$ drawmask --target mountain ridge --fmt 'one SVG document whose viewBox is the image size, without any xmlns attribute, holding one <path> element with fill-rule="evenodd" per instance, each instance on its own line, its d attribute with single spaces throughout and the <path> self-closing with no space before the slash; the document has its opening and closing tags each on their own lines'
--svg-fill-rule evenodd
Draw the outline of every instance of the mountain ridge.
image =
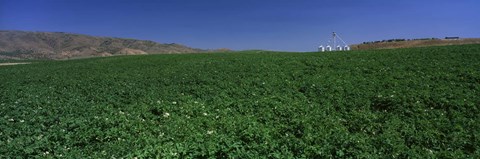
<svg viewBox="0 0 480 159">
<path fill-rule="evenodd" d="M 167 44 L 154 42 L 149 40 L 141 40 L 125 38 L 92 36 L 82 34 L 59 32 L 41 32 L 6 30 L 0 30 L 0 59 L 62 59 L 79 58 L 105 56 L 124 55 L 153 54 L 195 53 L 208 52 L 209 50 L 198 49 L 174 43 Z"/>
</svg>

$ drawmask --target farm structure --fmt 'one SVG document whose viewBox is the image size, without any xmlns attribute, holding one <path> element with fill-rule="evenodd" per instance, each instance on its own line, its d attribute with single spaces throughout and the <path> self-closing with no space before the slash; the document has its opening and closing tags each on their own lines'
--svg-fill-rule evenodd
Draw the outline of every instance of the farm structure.
<svg viewBox="0 0 480 159">
<path fill-rule="evenodd" d="M 326 46 L 321 45 L 318 47 L 318 51 L 320 52 L 331 51 L 348 51 L 350 50 L 350 46 L 335 32 L 332 33 L 332 38 L 328 40 L 328 42 Z M 341 43 L 337 45 L 337 41 L 338 39 L 338 43 Z"/>
</svg>

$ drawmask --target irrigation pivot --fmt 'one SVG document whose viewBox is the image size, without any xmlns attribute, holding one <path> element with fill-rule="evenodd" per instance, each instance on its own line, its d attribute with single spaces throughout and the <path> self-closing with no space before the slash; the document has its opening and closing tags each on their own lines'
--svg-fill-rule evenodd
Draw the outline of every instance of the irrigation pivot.
<svg viewBox="0 0 480 159">
<path fill-rule="evenodd" d="M 327 45 L 325 47 L 322 45 L 319 46 L 318 49 L 319 52 L 332 51 L 349 51 L 350 49 L 349 45 L 335 32 L 332 33 L 332 38 L 328 40 Z M 342 45 L 343 43 L 343 48 L 341 44 L 337 45 L 337 41 L 341 42 Z M 333 45 L 330 44 L 334 43 L 333 44 Z"/>
</svg>

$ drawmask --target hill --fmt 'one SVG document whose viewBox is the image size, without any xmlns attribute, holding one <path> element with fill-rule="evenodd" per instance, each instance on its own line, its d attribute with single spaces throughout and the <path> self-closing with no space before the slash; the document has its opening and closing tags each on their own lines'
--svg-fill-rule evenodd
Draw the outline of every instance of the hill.
<svg viewBox="0 0 480 159">
<path fill-rule="evenodd" d="M 480 44 L 437 47 L 318 53 L 284 53 L 266 52 L 220 53 L 169 55 L 121 56 L 60 61 L 36 61 L 23 65 L 0 66 L 0 158 L 240 158 L 480 158 Z"/>
<path fill-rule="evenodd" d="M 417 47 L 438 46 L 454 45 L 475 44 L 480 44 L 480 38 L 467 38 L 463 39 L 439 39 L 417 40 L 401 41 L 385 42 L 381 42 L 362 44 L 351 45 L 352 50 L 359 50 L 380 49 L 386 49 L 407 48 Z"/>
<path fill-rule="evenodd" d="M 177 44 L 162 44 L 151 41 L 119 38 L 103 37 L 99 37 L 77 34 L 73 34 L 58 32 L 36 32 L 14 31 L 0 31 L 0 59 L 64 59 L 103 56 L 124 55 L 147 54 L 160 54 L 183 53 L 189 53 L 204 52 L 207 50 L 196 49 Z"/>
</svg>

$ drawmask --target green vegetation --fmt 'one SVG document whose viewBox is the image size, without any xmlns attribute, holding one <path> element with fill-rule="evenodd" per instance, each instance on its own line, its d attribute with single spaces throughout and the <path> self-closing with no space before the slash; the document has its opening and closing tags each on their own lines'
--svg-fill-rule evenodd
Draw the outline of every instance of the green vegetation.
<svg viewBox="0 0 480 159">
<path fill-rule="evenodd" d="M 0 66 L 0 158 L 19 157 L 29 158 L 38 157 L 109 158 L 113 157 L 178 158 L 414 158 L 480 158 L 480 45 L 417 48 L 409 49 L 318 53 L 228 53 L 172 55 L 123 56 L 65 61 L 45 61 L 26 65 Z"/>
</svg>

